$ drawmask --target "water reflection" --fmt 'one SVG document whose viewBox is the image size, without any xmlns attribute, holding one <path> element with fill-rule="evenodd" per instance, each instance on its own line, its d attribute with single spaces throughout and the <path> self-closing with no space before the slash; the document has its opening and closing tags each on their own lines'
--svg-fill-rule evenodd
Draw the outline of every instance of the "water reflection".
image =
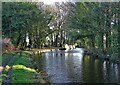
<svg viewBox="0 0 120 85">
<path fill-rule="evenodd" d="M 89 56 L 84 56 L 83 58 L 82 52 L 83 52 L 80 48 L 69 51 L 58 51 L 47 52 L 41 57 L 38 58 L 42 58 L 42 62 L 41 59 L 38 59 L 35 61 L 39 60 L 39 63 L 43 63 L 42 64 L 43 65 L 42 68 L 43 70 L 47 71 L 51 82 L 54 83 L 63 83 L 74 82 L 91 83 L 120 83 L 120 65 L 116 64 L 110 63 L 107 61 L 100 60 Z"/>
<path fill-rule="evenodd" d="M 103 64 L 103 70 L 104 78 L 104 82 L 109 83 L 120 83 L 119 80 L 120 80 L 119 77 L 120 71 L 118 70 L 118 66 L 120 65 L 111 63 L 105 61 Z"/>
</svg>

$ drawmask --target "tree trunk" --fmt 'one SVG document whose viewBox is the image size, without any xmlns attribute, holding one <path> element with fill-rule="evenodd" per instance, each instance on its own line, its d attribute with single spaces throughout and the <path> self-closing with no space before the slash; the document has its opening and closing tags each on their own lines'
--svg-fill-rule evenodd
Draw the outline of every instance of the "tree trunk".
<svg viewBox="0 0 120 85">
<path fill-rule="evenodd" d="M 118 26 L 117 30 L 118 28 L 118 55 L 120 59 L 120 28 L 119 30 L 120 24 L 120 17 L 118 20 L 117 28 Z"/>
<path fill-rule="evenodd" d="M 95 37 L 93 35 L 91 38 L 92 43 L 92 47 L 95 47 Z"/>
<path fill-rule="evenodd" d="M 103 40 L 103 34 L 101 32 L 99 35 L 99 48 L 103 50 L 104 49 Z"/>
<path fill-rule="evenodd" d="M 19 28 L 19 35 L 17 41 L 16 47 L 18 47 L 20 42 L 21 36 L 22 36 Z"/>
<path fill-rule="evenodd" d="M 111 52 L 111 33 L 109 32 L 107 33 L 106 34 L 106 44 L 107 54 L 109 54 L 110 56 Z"/>
<path fill-rule="evenodd" d="M 57 48 L 58 44 L 58 37 L 59 33 L 58 32 L 55 38 L 55 45 Z"/>
<path fill-rule="evenodd" d="M 60 47 L 62 47 L 63 43 L 63 30 L 61 30 L 60 35 Z"/>
</svg>

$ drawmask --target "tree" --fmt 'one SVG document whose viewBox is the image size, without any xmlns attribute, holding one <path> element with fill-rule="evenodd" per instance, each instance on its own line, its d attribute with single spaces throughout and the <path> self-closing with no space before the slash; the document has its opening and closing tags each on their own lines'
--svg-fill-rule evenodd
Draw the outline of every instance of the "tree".
<svg viewBox="0 0 120 85">
<path fill-rule="evenodd" d="M 119 19 L 118 20 L 119 11 L 119 5 L 120 3 L 116 2 L 117 3 L 110 2 L 104 3 L 106 2 L 97 3 L 99 2 L 95 2 L 87 3 L 89 2 L 84 3 L 80 2 L 76 2 L 75 9 L 76 9 L 74 15 L 71 19 L 71 23 L 70 25 L 74 31 L 75 29 L 79 30 L 79 35 L 80 36 L 82 37 L 83 35 L 87 37 L 85 38 L 84 37 L 79 40 L 83 41 L 85 44 L 87 41 L 87 39 L 90 39 L 92 40 L 88 42 L 92 44 L 91 45 L 93 48 L 94 46 L 98 48 L 104 50 L 102 51 L 106 51 L 109 56 L 115 56 L 119 53 L 117 49 L 118 49 L 119 46 L 118 45 L 119 41 L 117 37 L 119 36 L 119 30 L 115 29 L 118 27 Z M 73 37 L 78 36 L 78 35 L 77 35 L 76 35 Z M 84 42 L 83 39 L 85 39 Z M 80 37 L 78 37 L 78 38 L 79 39 Z M 91 38 L 90 36 L 91 34 Z"/>
<path fill-rule="evenodd" d="M 44 35 L 46 35 L 48 30 L 47 29 L 47 22 L 49 15 L 49 13 L 45 14 L 43 14 L 41 10 L 40 10 L 36 4 L 38 3 L 22 2 L 5 2 L 1 5 L 3 5 L 2 18 L 3 37 L 8 37 L 12 39 L 13 44 L 19 47 L 24 48 L 26 47 L 26 37 L 27 33 L 29 35 L 30 43 L 33 44 L 33 43 L 38 45 L 39 46 L 42 44 L 38 44 L 40 45 L 36 44 L 39 43 L 39 42 L 43 44 L 44 38 L 45 38 Z M 38 39 L 39 41 L 35 40 Z M 36 37 L 35 39 L 33 38 Z"/>
</svg>

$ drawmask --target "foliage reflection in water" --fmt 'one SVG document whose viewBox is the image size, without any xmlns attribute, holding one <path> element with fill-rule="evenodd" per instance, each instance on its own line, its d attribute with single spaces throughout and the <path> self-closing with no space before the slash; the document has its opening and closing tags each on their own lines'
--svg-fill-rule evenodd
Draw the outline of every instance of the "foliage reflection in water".
<svg viewBox="0 0 120 85">
<path fill-rule="evenodd" d="M 36 65 L 43 65 L 41 66 L 37 66 L 41 69 L 47 72 L 51 83 L 67 83 L 71 82 L 92 83 L 120 83 L 120 65 L 118 64 L 114 64 L 107 61 L 100 60 L 92 57 L 93 56 L 84 56 L 81 54 L 83 53 L 78 50 L 80 49 L 75 49 L 70 52 L 70 53 L 66 51 L 54 51 L 43 53 L 42 57 L 40 57 L 34 61 L 36 61 L 39 63 Z"/>
</svg>

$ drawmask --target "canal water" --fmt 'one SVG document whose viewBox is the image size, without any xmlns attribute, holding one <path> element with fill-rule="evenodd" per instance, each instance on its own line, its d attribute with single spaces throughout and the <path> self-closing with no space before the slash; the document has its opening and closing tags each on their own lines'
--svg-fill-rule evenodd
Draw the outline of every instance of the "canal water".
<svg viewBox="0 0 120 85">
<path fill-rule="evenodd" d="M 42 57 L 39 57 L 35 60 L 40 64 L 37 64 L 39 68 L 39 70 L 43 70 L 47 72 L 48 73 L 48 77 L 51 83 L 119 83 L 120 85 L 120 65 L 118 64 L 114 64 L 107 61 L 102 60 L 88 56 L 83 56 L 83 50 L 80 48 L 76 48 L 76 49 L 65 51 L 63 51 L 57 50 L 43 53 Z"/>
</svg>

